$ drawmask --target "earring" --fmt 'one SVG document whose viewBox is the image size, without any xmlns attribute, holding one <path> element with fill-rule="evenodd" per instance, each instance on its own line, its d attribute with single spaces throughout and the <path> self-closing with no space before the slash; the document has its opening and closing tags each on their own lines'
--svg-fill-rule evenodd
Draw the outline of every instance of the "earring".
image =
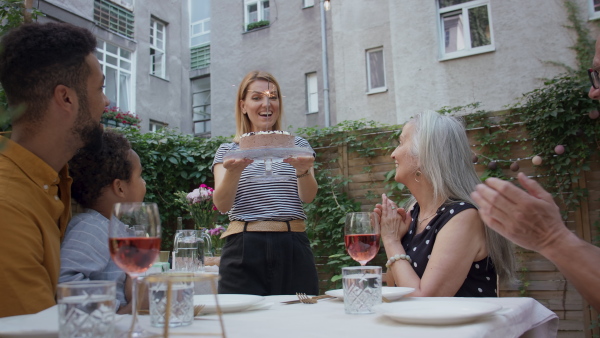
<svg viewBox="0 0 600 338">
<path fill-rule="evenodd" d="M 415 174 L 416 177 L 414 179 L 417 183 L 421 182 L 416 178 L 419 177 L 421 176 L 421 174 L 420 170 L 417 170 Z"/>
</svg>

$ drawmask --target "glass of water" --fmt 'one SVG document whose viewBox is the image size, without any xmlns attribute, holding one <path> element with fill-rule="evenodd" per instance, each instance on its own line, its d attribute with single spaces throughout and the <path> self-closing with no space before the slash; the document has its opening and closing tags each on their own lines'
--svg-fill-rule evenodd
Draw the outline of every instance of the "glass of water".
<svg viewBox="0 0 600 338">
<path fill-rule="evenodd" d="M 68 282 L 59 284 L 57 290 L 57 296 L 59 316 L 59 338 L 84 337 L 114 337 L 114 324 L 116 308 L 116 283 L 113 281 L 78 281 L 74 282 Z"/>
<path fill-rule="evenodd" d="M 194 273 L 171 272 L 158 274 L 145 277 L 145 281 L 148 285 L 150 321 L 152 326 L 157 327 L 164 327 L 167 322 L 170 327 L 174 327 L 191 325 L 193 320 L 194 314 L 193 302 L 194 294 Z"/>
<path fill-rule="evenodd" d="M 374 313 L 372 306 L 382 303 L 382 271 L 380 266 L 356 266 L 352 267 L 346 267 L 342 268 L 342 276 L 345 312 L 348 314 L 367 314 Z"/>
</svg>

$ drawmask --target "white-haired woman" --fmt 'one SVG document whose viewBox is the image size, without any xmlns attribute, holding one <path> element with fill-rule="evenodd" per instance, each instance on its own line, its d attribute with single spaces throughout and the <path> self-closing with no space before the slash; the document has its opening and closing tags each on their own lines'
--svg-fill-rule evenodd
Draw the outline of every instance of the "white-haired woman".
<svg viewBox="0 0 600 338">
<path fill-rule="evenodd" d="M 472 155 L 464 127 L 460 121 L 454 117 L 431 112 L 426 112 L 416 116 L 405 125 L 399 138 L 400 144 L 391 155 L 396 165 L 395 180 L 403 184 L 410 190 L 412 197 L 407 205 L 408 212 L 400 208 L 384 194 L 381 202 L 374 210 L 381 215 L 381 235 L 388 258 L 387 267 L 397 286 L 416 288 L 410 296 L 469 297 L 493 297 L 497 295 L 497 277 L 504 281 L 512 279 L 514 271 L 514 258 L 511 245 L 507 240 L 485 226 L 470 195 L 480 181 L 472 163 Z"/>
</svg>

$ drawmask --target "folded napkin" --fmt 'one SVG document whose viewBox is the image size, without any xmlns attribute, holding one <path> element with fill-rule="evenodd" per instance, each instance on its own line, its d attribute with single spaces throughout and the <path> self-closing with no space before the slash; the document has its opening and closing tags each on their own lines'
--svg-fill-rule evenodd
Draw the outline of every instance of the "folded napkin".
<svg viewBox="0 0 600 338">
<path fill-rule="evenodd" d="M 37 337 L 57 337 L 58 333 L 58 306 L 56 305 L 47 309 L 35 314 L 24 315 L 0 318 L 0 337 L 22 337 L 26 336 Z"/>
</svg>

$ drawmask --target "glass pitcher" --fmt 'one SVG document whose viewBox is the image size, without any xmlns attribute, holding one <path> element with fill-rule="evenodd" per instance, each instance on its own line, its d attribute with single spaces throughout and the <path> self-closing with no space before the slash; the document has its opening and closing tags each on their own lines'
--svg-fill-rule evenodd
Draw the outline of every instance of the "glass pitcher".
<svg viewBox="0 0 600 338">
<path fill-rule="evenodd" d="M 205 230 L 177 230 L 174 237 L 174 242 L 172 259 L 173 265 L 173 270 L 177 271 L 198 272 L 204 271 L 204 265 L 205 257 L 211 249 L 210 241 L 210 237 Z"/>
</svg>

